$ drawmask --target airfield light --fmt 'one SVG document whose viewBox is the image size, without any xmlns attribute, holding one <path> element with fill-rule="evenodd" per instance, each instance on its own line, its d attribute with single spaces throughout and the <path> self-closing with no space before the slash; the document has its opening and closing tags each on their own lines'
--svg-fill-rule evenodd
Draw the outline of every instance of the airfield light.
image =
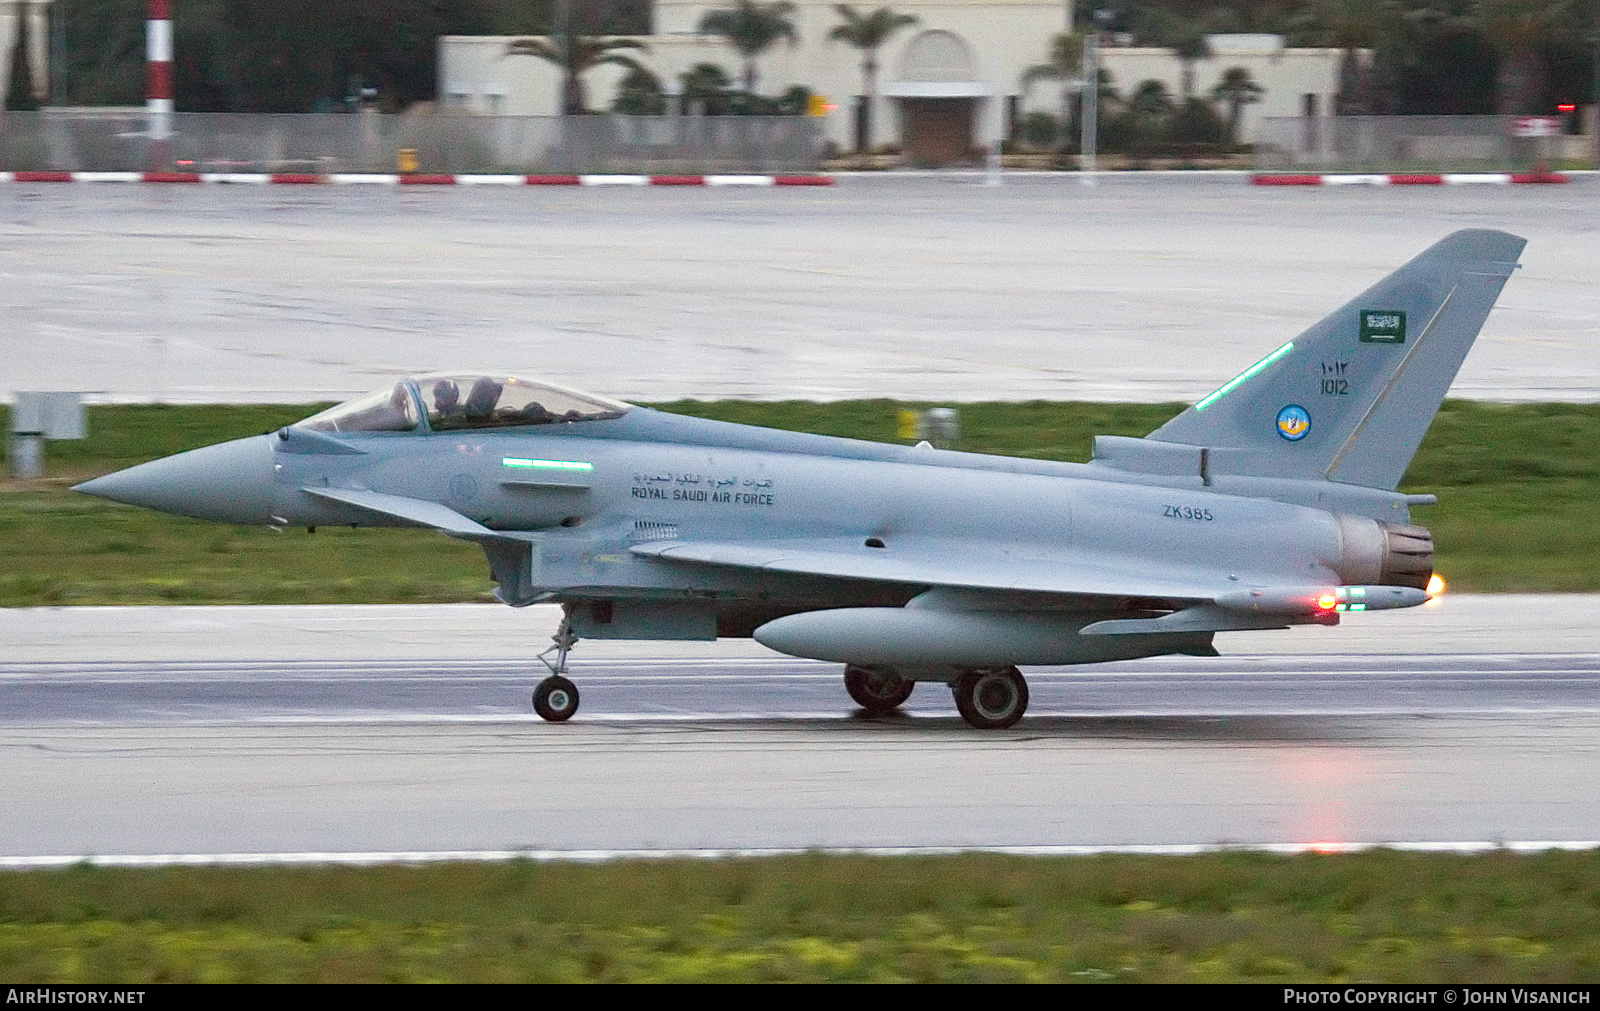
<svg viewBox="0 0 1600 1011">
<path fill-rule="evenodd" d="M 502 459 L 503 466 L 508 468 L 593 471 L 593 464 L 588 462 L 546 460 L 508 457 Z"/>
<path fill-rule="evenodd" d="M 810 95 L 807 101 L 807 115 L 814 117 L 825 116 L 835 111 L 839 107 L 834 103 L 830 102 L 826 96 L 820 95 Z"/>
<path fill-rule="evenodd" d="M 1258 373 L 1293 349 L 1294 343 L 1290 341 L 1194 405 L 1194 411 L 1202 411 L 1241 384 Z"/>
<path fill-rule="evenodd" d="M 1438 573 L 1434 573 L 1430 578 L 1425 591 L 1430 598 L 1439 596 L 1444 593 L 1447 587 L 1446 581 Z"/>
</svg>

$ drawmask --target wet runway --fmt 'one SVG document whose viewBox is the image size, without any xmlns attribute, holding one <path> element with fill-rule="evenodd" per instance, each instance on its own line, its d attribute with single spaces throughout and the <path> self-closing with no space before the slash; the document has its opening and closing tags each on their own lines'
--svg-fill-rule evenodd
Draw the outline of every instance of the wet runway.
<svg viewBox="0 0 1600 1011">
<path fill-rule="evenodd" d="M 1081 667 L 1029 668 L 1030 720 L 1046 718 L 1429 716 L 1469 714 L 1600 713 L 1600 653 L 1479 656 L 1234 656 L 1216 659 L 1162 658 Z M 544 671 L 528 663 L 450 660 L 388 660 L 379 662 L 0 662 L 0 725 L 41 726 L 389 722 L 492 722 L 531 719 L 528 691 Z M 842 688 L 840 666 L 786 658 L 688 658 L 578 661 L 571 671 L 583 698 L 577 722 L 604 721 L 621 723 L 758 721 L 767 726 L 789 721 L 860 719 Z M 945 687 L 925 682 L 907 704 L 905 721 L 948 719 L 956 714 Z"/>
<path fill-rule="evenodd" d="M 595 658 L 574 666 L 584 705 L 571 724 L 547 725 L 527 712 L 530 665 L 499 660 L 0 662 L 0 780 L 6 783 L 0 864 L 92 854 L 147 858 L 317 854 L 758 850 L 822 847 L 1162 847 L 1248 845 L 1583 843 L 1600 839 L 1600 653 L 1269 656 L 1137 661 L 1089 669 L 1033 669 L 1031 715 L 1009 732 L 975 732 L 961 723 L 939 685 L 920 685 L 904 717 L 876 720 L 853 714 L 833 665 L 754 657 Z"/>
</svg>

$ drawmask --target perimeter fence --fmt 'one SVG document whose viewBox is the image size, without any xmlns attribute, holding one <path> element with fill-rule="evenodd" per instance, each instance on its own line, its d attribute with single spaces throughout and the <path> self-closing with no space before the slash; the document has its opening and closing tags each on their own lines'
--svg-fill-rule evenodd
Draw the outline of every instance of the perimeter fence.
<svg viewBox="0 0 1600 1011">
<path fill-rule="evenodd" d="M 821 163 L 824 140 L 819 119 L 801 116 L 658 116 L 591 115 L 566 117 L 344 114 L 172 114 L 169 137 L 153 137 L 142 109 L 89 114 L 64 109 L 36 112 L 5 112 L 0 118 L 0 170 L 98 172 L 151 171 L 309 173 L 415 172 L 428 173 L 780 173 L 817 171 Z"/>
<path fill-rule="evenodd" d="M 1267 117 L 1258 122 L 1254 140 L 1255 166 L 1258 171 L 1288 171 L 1305 170 L 1372 173 L 1426 173 L 1531 171 L 1567 160 L 1592 158 L 1589 138 L 1562 136 L 1519 136 L 1519 116 L 1315 116 L 1311 117 Z"/>
</svg>

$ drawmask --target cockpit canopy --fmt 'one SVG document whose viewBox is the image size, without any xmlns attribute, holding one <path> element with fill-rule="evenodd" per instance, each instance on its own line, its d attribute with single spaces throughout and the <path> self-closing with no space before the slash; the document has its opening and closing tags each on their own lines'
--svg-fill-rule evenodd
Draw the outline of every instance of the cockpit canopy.
<svg viewBox="0 0 1600 1011">
<path fill-rule="evenodd" d="M 359 432 L 442 431 L 570 423 L 621 417 L 628 409 L 628 404 L 517 377 L 436 373 L 404 378 L 391 386 L 341 404 L 298 422 L 297 427 L 335 433 Z"/>
</svg>

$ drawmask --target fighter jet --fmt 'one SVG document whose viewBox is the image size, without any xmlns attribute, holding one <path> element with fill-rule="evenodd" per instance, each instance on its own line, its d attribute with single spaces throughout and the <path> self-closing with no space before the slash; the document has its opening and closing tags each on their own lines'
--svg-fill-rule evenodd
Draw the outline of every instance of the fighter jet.
<svg viewBox="0 0 1600 1011">
<path fill-rule="evenodd" d="M 1337 623 L 1345 612 L 1411 607 L 1427 601 L 1434 544 L 1409 511 L 1436 498 L 1395 490 L 1526 242 L 1502 231 L 1464 230 L 1446 237 L 1144 438 L 1097 436 L 1089 464 L 1041 461 L 801 434 L 677 416 L 522 378 L 488 374 L 418 374 L 274 432 L 179 454 L 82 483 L 77 491 L 177 514 L 234 524 L 427 528 L 482 545 L 499 600 L 514 607 L 556 601 L 564 613 L 531 703 L 542 718 L 562 722 L 577 712 L 580 692 L 569 677 L 569 653 L 581 639 L 707 640 L 746 636 L 785 654 L 842 664 L 846 693 L 871 714 L 896 710 L 922 681 L 949 685 L 962 718 L 978 729 L 1013 726 L 1029 705 L 1022 666 L 1079 664 L 1171 654 L 1215 657 L 1214 633 Z"/>
</svg>

